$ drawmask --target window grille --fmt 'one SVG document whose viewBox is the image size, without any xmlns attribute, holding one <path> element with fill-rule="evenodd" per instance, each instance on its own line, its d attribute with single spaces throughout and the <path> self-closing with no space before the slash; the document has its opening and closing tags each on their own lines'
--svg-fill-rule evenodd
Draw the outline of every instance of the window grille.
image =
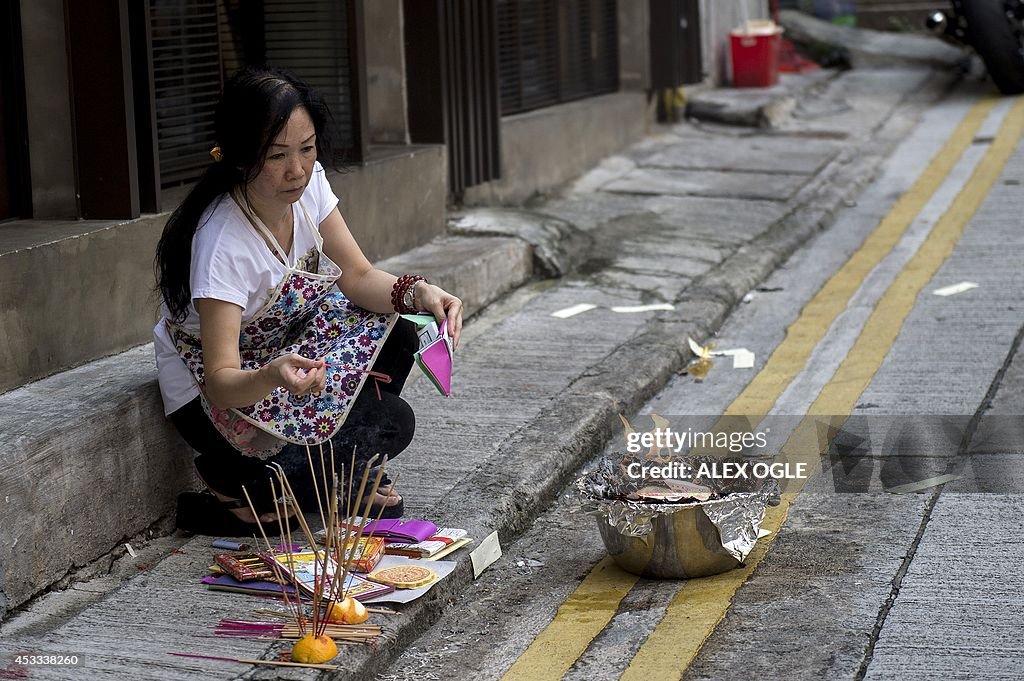
<svg viewBox="0 0 1024 681">
<path fill-rule="evenodd" d="M 522 112 L 573 100 L 614 91 L 618 88 L 618 41 L 617 4 L 615 0 L 497 0 L 498 56 L 502 116 Z"/>
<path fill-rule="evenodd" d="M 358 160 L 356 99 L 350 0 L 150 0 L 150 27 L 153 50 L 153 71 L 161 184 L 167 186 L 196 179 L 210 161 L 209 151 L 213 144 L 215 109 L 223 81 L 244 64 L 277 66 L 289 70 L 316 88 L 324 98 L 333 116 L 333 146 L 343 159 Z"/>
</svg>

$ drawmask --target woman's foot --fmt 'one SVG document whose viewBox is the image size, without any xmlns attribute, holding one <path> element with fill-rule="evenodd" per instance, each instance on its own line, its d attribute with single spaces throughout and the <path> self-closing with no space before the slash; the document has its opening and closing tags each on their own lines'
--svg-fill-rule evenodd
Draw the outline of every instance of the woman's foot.
<svg viewBox="0 0 1024 681">
<path fill-rule="evenodd" d="M 394 492 L 393 488 L 390 484 L 386 490 L 382 485 L 374 496 L 367 516 L 372 519 L 387 519 L 398 518 L 402 516 L 404 512 L 404 502 L 401 496 Z M 359 515 L 366 512 L 366 502 L 369 497 L 364 497 L 363 501 L 358 510 Z"/>
<path fill-rule="evenodd" d="M 248 524 L 255 524 L 256 521 L 248 502 L 243 499 L 229 497 L 218 492 L 208 487 L 209 492 L 223 505 L 224 509 L 231 513 L 241 522 Z M 261 515 L 259 519 L 260 523 L 276 523 L 278 516 L 278 512 L 269 512 Z M 294 508 L 289 507 L 292 511 L 287 515 L 292 518 L 295 514 Z"/>
<path fill-rule="evenodd" d="M 403 503 L 402 497 L 393 491 L 390 487 L 386 490 L 382 486 L 374 496 L 372 503 L 372 507 L 393 507 Z M 364 499 L 364 505 L 366 500 Z"/>
<path fill-rule="evenodd" d="M 204 492 L 184 492 L 178 496 L 177 513 L 177 527 L 188 532 L 205 535 L 233 537 L 240 536 L 249 537 L 260 532 L 246 501 L 226 499 L 222 495 L 216 496 L 208 490 Z M 268 534 L 276 534 L 276 513 L 261 515 L 261 521 Z"/>
<path fill-rule="evenodd" d="M 393 482 L 386 472 L 381 477 L 380 483 L 372 501 L 369 514 L 371 518 L 375 518 L 379 515 L 383 518 L 400 518 L 404 511 L 404 503 L 402 497 L 395 491 Z M 370 480 L 374 480 L 379 468 L 371 469 Z M 364 511 L 367 498 L 364 496 L 359 512 Z"/>
</svg>

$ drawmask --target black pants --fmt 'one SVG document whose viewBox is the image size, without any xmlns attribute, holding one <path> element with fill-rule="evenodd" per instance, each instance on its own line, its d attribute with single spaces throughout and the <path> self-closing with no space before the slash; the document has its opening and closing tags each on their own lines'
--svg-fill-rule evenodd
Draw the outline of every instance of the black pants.
<svg viewBox="0 0 1024 681">
<path fill-rule="evenodd" d="M 373 376 L 368 377 L 343 426 L 332 439 L 336 472 L 341 475 L 343 467 L 348 474 L 354 447 L 357 461 L 355 481 L 360 480 L 367 461 L 377 454 L 381 455 L 378 460 L 393 458 L 410 445 L 415 429 L 415 418 L 412 409 L 399 395 L 411 370 L 418 341 L 414 324 L 399 318 L 371 369 L 391 377 L 391 383 L 381 383 L 379 400 Z M 210 488 L 228 497 L 241 498 L 243 485 L 260 513 L 274 510 L 267 463 L 278 463 L 283 467 L 303 509 L 311 512 L 316 502 L 306 446 L 290 443 L 268 461 L 244 455 L 229 444 L 210 422 L 198 398 L 171 414 L 169 418 L 186 441 L 198 453 L 195 463 L 199 475 Z M 318 477 L 320 473 L 319 447 L 311 447 Z M 328 448 L 325 442 L 324 453 L 326 460 Z"/>
</svg>

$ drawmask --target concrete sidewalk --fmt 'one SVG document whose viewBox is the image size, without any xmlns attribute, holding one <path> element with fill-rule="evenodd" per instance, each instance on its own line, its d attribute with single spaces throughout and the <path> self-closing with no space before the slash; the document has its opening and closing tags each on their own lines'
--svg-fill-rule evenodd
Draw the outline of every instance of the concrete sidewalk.
<svg viewBox="0 0 1024 681">
<path fill-rule="evenodd" d="M 813 95 L 845 104 L 837 114 L 788 119 L 783 133 L 685 123 L 664 130 L 584 176 L 562 196 L 522 210 L 477 210 L 451 217 L 452 243 L 437 245 L 437 258 L 453 262 L 452 246 L 461 239 L 489 239 L 507 249 L 510 236 L 528 241 L 537 272 L 566 276 L 528 285 L 488 308 L 470 324 L 456 363 L 454 399 L 444 401 L 425 380 L 414 381 L 405 394 L 417 412 L 418 430 L 414 445 L 395 462 L 408 514 L 467 529 L 478 541 L 496 530 L 504 543 L 510 542 L 548 506 L 582 462 L 602 450 L 618 421 L 616 414 L 631 414 L 688 360 L 686 337 L 709 338 L 736 304 L 805 241 L 830 224 L 833 214 L 871 179 L 884 158 L 914 125 L 920 109 L 944 93 L 950 79 L 925 70 L 848 71 L 814 88 Z M 86 659 L 84 669 L 35 668 L 31 678 L 236 678 L 245 668 L 235 664 L 170 657 L 168 651 L 269 659 L 282 645 L 207 637 L 220 617 L 246 616 L 256 604 L 242 596 L 209 592 L 198 583 L 213 552 L 206 536 L 186 541 L 162 540 L 121 566 L 122 574 L 139 573 L 126 581 L 79 585 L 75 594 L 52 594 L 5 624 L 0 644 L 0 670 L 14 652 L 79 653 Z M 457 570 L 422 599 L 383 621 L 385 635 L 378 645 L 346 648 L 336 661 L 345 668 L 333 678 L 370 678 L 440 614 L 447 599 L 473 580 L 467 552 L 461 551 Z M 494 289 L 494 279 L 510 277 L 509 255 L 476 268 L 475 281 L 458 282 L 458 266 L 444 283 L 456 291 Z M 314 672 L 256 668 L 249 678 L 313 678 Z M 673 312 L 615 313 L 611 307 L 670 302 Z M 551 312 L 583 302 L 598 307 L 569 319 L 553 318 Z M 423 269 L 396 259 L 390 264 L 402 271 Z"/>
</svg>

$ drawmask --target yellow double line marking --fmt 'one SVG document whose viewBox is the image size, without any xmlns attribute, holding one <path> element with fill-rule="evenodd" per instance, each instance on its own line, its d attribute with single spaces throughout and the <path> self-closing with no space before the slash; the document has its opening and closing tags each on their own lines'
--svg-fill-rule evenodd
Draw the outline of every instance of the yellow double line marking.
<svg viewBox="0 0 1024 681">
<path fill-rule="evenodd" d="M 1017 100 L 1007 115 L 993 143 L 951 205 L 935 225 L 929 237 L 900 272 L 876 305 L 847 356 L 808 410 L 809 417 L 802 420 L 782 449 L 790 461 L 804 461 L 815 466 L 819 461 L 819 439 L 814 416 L 849 415 L 895 341 L 919 294 L 952 252 L 969 221 L 993 187 L 1024 133 L 1024 102 L 1023 98 Z M 757 566 L 784 522 L 789 509 L 806 481 L 796 480 L 789 488 L 778 507 L 770 509 L 762 526 L 773 532 L 760 551 L 755 550 L 741 570 L 722 574 L 710 579 L 687 582 L 667 609 L 665 616 L 632 660 L 621 679 L 627 681 L 643 679 L 647 681 L 678 680 L 726 613 L 733 595 Z M 683 618 L 694 618 L 694 611 L 701 613 L 702 629 L 679 639 L 671 638 Z M 987 114 L 993 103 L 988 101 L 977 105 L 971 114 L 981 109 Z M 831 320 L 820 328 L 822 337 L 831 324 Z M 977 132 L 975 127 L 966 139 L 971 140 Z M 806 347 L 806 357 L 814 349 Z M 821 315 L 819 324 L 829 316 Z M 713 596 L 700 592 L 712 590 Z M 966 132 L 958 128 L 954 135 Z M 849 289 L 840 284 L 837 289 Z"/>
<path fill-rule="evenodd" d="M 762 415 L 770 412 L 777 399 L 805 366 L 812 352 L 869 274 L 892 250 L 918 215 L 942 185 L 971 143 L 998 100 L 986 98 L 973 106 L 938 153 L 908 191 L 904 193 L 862 245 L 837 271 L 804 307 L 799 317 L 787 330 L 785 339 L 774 351 L 764 367 L 725 411 L 726 415 Z"/>
<path fill-rule="evenodd" d="M 621 600 L 640 578 L 620 570 L 610 558 L 606 557 L 600 561 L 567 599 L 560 605 L 554 621 L 534 639 L 526 653 L 530 656 L 523 662 L 525 655 L 520 658 L 504 677 L 519 679 L 560 678 L 607 624 L 617 611 Z M 557 670 L 550 666 L 557 665 Z"/>
<path fill-rule="evenodd" d="M 986 99 L 973 106 L 913 186 L 901 198 L 862 245 L 813 297 L 761 371 L 728 408 L 725 415 L 766 414 L 806 364 L 812 352 L 871 271 L 891 251 L 958 162 L 998 100 Z M 954 248 L 965 226 L 997 179 L 1024 132 L 1024 98 L 1013 105 L 991 147 L 926 242 L 910 260 L 876 306 L 846 358 L 810 408 L 809 414 L 847 415 L 879 367 L 921 291 Z M 663 618 L 634 657 L 621 679 L 632 681 L 678 680 L 727 611 L 732 596 L 757 566 L 772 541 L 760 541 L 742 568 L 721 575 L 688 581 L 670 603 Z M 560 679 L 614 616 L 622 599 L 636 583 L 636 578 L 618 570 L 606 559 L 593 570 L 561 607 L 555 617 L 505 675 L 506 680 Z M 786 452 L 798 443 L 802 458 L 817 460 L 817 434 L 810 419 L 805 419 L 787 442 Z M 776 536 L 799 489 L 790 489 L 779 506 L 768 510 L 763 526 Z M 602 595 L 599 601 L 588 596 L 596 591 Z"/>
</svg>

